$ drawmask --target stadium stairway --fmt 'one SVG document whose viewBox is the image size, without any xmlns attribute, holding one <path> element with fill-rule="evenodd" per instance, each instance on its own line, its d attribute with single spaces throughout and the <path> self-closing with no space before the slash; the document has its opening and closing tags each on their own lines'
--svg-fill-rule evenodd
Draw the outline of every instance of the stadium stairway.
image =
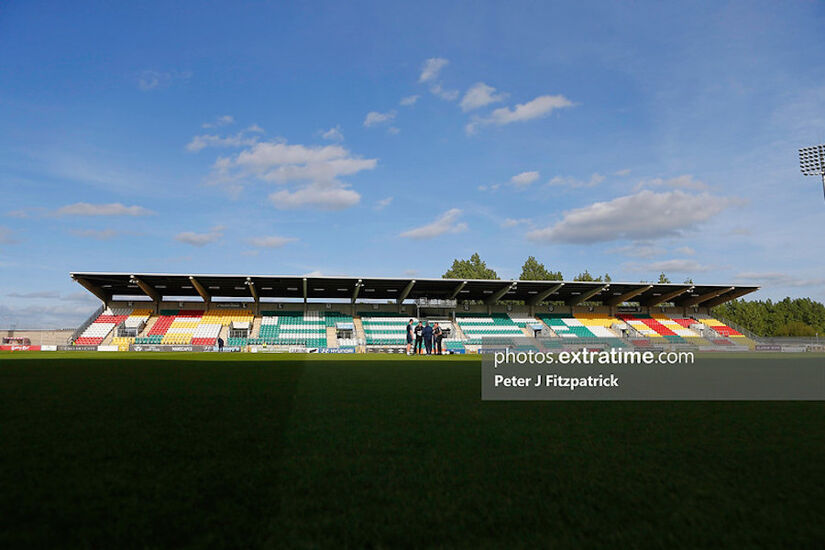
<svg viewBox="0 0 825 550">
<path fill-rule="evenodd" d="M 327 326 L 326 331 L 327 347 L 338 347 L 336 328 L 333 326 Z"/>
<path fill-rule="evenodd" d="M 353 319 L 353 324 L 355 328 L 355 335 L 356 339 L 360 342 L 365 342 L 366 338 L 364 329 L 362 321 L 359 315 Z"/>
<path fill-rule="evenodd" d="M 257 337 L 260 333 L 262 318 L 261 316 L 255 316 L 253 319 L 252 326 L 249 334 L 249 338 Z"/>
<path fill-rule="evenodd" d="M 467 340 L 466 336 L 457 322 L 453 322 L 452 326 L 454 334 L 451 340 L 458 340 L 462 342 Z"/>
</svg>

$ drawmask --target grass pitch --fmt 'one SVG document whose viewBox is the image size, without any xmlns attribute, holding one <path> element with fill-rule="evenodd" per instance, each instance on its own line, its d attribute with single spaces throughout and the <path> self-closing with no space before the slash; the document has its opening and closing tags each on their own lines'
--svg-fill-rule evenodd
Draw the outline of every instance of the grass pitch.
<svg viewBox="0 0 825 550">
<path fill-rule="evenodd" d="M 15 353 L 0 356 L 0 547 L 387 547 L 771 547 L 821 548 L 825 537 L 825 407 L 824 403 L 672 402 L 481 402 L 479 358 L 438 358 L 184 354 L 57 354 Z"/>
</svg>

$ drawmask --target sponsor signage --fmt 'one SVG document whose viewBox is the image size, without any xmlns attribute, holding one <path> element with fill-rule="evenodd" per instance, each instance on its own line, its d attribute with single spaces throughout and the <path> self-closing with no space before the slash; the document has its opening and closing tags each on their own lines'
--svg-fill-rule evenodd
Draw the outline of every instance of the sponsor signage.
<svg viewBox="0 0 825 550">
<path fill-rule="evenodd" d="M 250 348 L 250 352 L 255 353 L 287 353 L 287 349 L 272 347 L 262 347 L 254 346 Z"/>
<path fill-rule="evenodd" d="M 401 347 L 389 347 L 383 346 L 385 347 L 368 347 L 367 350 L 368 353 L 383 353 L 398 354 L 402 354 L 406 353 L 405 348 Z"/>
<path fill-rule="evenodd" d="M 106 352 L 115 352 L 119 351 L 119 347 L 115 345 L 102 345 L 98 346 L 97 351 Z"/>
<path fill-rule="evenodd" d="M 130 351 L 149 352 L 200 352 L 213 348 L 210 346 L 182 345 L 164 345 L 142 344 L 134 344 L 130 346 Z"/>
<path fill-rule="evenodd" d="M 777 344 L 757 344 L 755 347 L 755 351 L 782 351 L 782 346 Z"/>
<path fill-rule="evenodd" d="M 319 348 L 317 353 L 332 354 L 353 354 L 356 352 L 355 348 L 349 347 L 343 348 Z"/>
<path fill-rule="evenodd" d="M 57 351 L 97 351 L 97 346 L 91 345 L 61 345 L 57 347 Z"/>
<path fill-rule="evenodd" d="M 41 346 L 24 345 L 18 345 L 0 345 L 0 350 L 5 351 L 41 351 Z"/>
<path fill-rule="evenodd" d="M 295 346 L 294 347 L 290 347 L 288 350 L 289 353 L 314 353 L 318 352 L 318 348 L 303 347 Z"/>
</svg>

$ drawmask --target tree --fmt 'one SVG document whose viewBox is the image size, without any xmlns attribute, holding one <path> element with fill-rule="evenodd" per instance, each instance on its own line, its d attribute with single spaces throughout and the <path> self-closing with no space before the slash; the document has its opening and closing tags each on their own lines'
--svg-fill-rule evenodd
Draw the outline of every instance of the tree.
<svg viewBox="0 0 825 550">
<path fill-rule="evenodd" d="M 556 272 L 548 271 L 544 264 L 540 262 L 538 262 L 534 256 L 529 256 L 522 267 L 522 272 L 519 278 L 521 280 L 544 280 L 559 281 L 563 280 L 562 272 Z"/>
<path fill-rule="evenodd" d="M 671 280 L 666 276 L 664 272 L 661 272 L 658 281 L 659 284 L 664 284 L 671 283 Z"/>
<path fill-rule="evenodd" d="M 693 282 L 692 278 L 689 278 L 684 281 L 684 284 L 694 284 L 694 280 Z"/>
<path fill-rule="evenodd" d="M 758 335 L 767 337 L 780 336 L 802 336 L 825 335 L 825 305 L 807 298 L 795 299 L 786 298 L 776 303 L 770 300 L 758 301 L 732 300 L 713 309 L 711 313 L 720 320 L 729 322 L 743 327 Z"/>
<path fill-rule="evenodd" d="M 574 281 L 595 281 L 595 280 L 588 270 L 586 270 L 582 273 L 581 273 L 575 277 L 574 276 Z"/>
<path fill-rule="evenodd" d="M 589 270 L 586 270 L 575 277 L 574 276 L 574 281 L 597 282 L 610 282 L 612 280 L 607 272 L 604 276 L 594 277 L 589 273 Z"/>
<path fill-rule="evenodd" d="M 778 327 L 775 332 L 775 336 L 786 337 L 812 337 L 816 334 L 816 330 L 812 327 L 800 321 L 790 321 L 788 323 Z"/>
<path fill-rule="evenodd" d="M 451 267 L 443 274 L 442 278 L 463 279 L 499 279 L 497 273 L 493 270 L 487 267 L 486 263 L 482 261 L 478 253 L 474 253 L 469 260 L 461 260 L 455 259 Z"/>
</svg>

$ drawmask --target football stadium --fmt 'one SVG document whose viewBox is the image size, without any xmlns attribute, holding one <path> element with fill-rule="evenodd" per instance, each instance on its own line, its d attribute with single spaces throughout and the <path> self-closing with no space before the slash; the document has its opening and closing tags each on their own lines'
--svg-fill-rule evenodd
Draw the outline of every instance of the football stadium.
<svg viewBox="0 0 825 550">
<path fill-rule="evenodd" d="M 303 2 L 8 0 L 0 4 L 0 549 L 571 549 L 824 549 L 825 532 L 825 147 L 825 2 L 539 2 L 531 1 Z"/>
<path fill-rule="evenodd" d="M 161 351 L 217 351 L 219 338 L 227 344 L 221 351 L 353 353 L 375 352 L 396 353 L 406 350 L 408 322 L 441 325 L 444 334 L 442 351 L 447 354 L 477 352 L 483 340 L 500 344 L 514 338 L 548 338 L 558 347 L 605 346 L 639 348 L 691 348 L 699 350 L 745 351 L 757 349 L 758 340 L 710 316 L 711 308 L 758 290 L 755 286 L 556 281 L 415 279 L 172 274 L 72 273 L 71 278 L 101 301 L 101 306 L 63 342 L 61 333 L 40 335 L 24 332 L 4 337 L 5 350 Z"/>
</svg>

